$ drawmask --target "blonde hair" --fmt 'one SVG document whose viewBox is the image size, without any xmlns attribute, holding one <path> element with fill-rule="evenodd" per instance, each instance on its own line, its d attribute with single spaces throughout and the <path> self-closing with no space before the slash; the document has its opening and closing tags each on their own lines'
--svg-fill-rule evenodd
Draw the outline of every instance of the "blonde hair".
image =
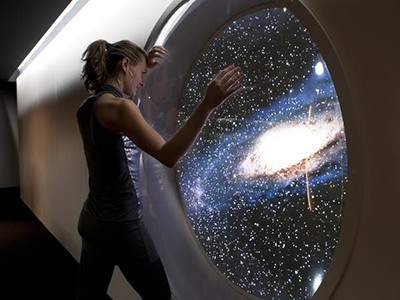
<svg viewBox="0 0 400 300">
<path fill-rule="evenodd" d="M 148 62 L 147 52 L 131 41 L 126 40 L 122 40 L 115 43 L 111 44 L 104 40 L 97 40 L 90 44 L 82 55 L 82 60 L 84 63 L 81 76 L 87 90 L 92 93 L 102 86 L 110 75 L 114 75 L 118 63 L 125 57 L 129 58 L 132 65 L 135 65 L 139 63 L 141 59 L 145 59 L 146 63 Z"/>
</svg>

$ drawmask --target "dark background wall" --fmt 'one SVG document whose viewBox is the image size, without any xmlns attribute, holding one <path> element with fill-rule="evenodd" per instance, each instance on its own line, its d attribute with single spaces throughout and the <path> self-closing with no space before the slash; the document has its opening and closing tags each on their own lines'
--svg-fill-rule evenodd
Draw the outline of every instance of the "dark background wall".
<svg viewBox="0 0 400 300">
<path fill-rule="evenodd" d="M 0 188 L 19 186 L 19 174 L 18 151 L 18 128 L 16 96 L 15 89 L 15 85 L 10 84 L 9 87 L 0 88 Z"/>
</svg>

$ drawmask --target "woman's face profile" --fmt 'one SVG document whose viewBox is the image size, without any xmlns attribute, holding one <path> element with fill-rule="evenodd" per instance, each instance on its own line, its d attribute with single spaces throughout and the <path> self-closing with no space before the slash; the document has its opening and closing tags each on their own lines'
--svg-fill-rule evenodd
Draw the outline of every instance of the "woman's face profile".
<svg viewBox="0 0 400 300">
<path fill-rule="evenodd" d="M 126 82 L 125 93 L 130 96 L 136 96 L 137 93 L 139 89 L 143 87 L 145 84 L 144 76 L 147 72 L 147 67 L 146 63 L 144 59 L 142 59 L 135 65 L 130 64 L 128 67 L 129 68 L 126 77 L 127 78 Z"/>
</svg>

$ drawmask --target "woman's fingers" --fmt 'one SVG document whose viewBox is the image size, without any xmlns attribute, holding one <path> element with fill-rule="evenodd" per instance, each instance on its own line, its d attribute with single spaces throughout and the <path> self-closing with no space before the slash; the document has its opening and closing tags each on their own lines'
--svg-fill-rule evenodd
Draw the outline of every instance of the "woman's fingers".
<svg viewBox="0 0 400 300">
<path fill-rule="evenodd" d="M 229 87 L 227 89 L 228 94 L 229 92 L 229 96 L 230 96 L 235 93 L 242 89 L 243 87 L 242 83 L 239 81 L 237 81 Z"/>
<path fill-rule="evenodd" d="M 219 72 L 215 78 L 216 80 L 220 80 L 227 74 L 233 70 L 234 70 L 235 66 L 233 64 L 229 66 Z"/>
<path fill-rule="evenodd" d="M 155 46 L 148 52 L 150 56 L 154 56 L 161 57 L 165 56 L 167 54 L 167 50 L 164 47 L 160 46 Z"/>
<path fill-rule="evenodd" d="M 149 52 L 154 51 L 166 52 L 166 48 L 162 47 L 164 46 L 159 46 L 155 45 L 157 46 L 153 46 Z"/>
<path fill-rule="evenodd" d="M 165 48 L 162 46 L 155 46 L 151 49 L 153 49 L 157 51 L 163 52 L 167 52 L 166 48 Z"/>
<path fill-rule="evenodd" d="M 240 72 L 235 72 L 228 78 L 226 80 L 224 84 L 225 87 L 228 88 L 233 85 L 239 82 L 244 78 L 244 74 Z"/>
<path fill-rule="evenodd" d="M 164 47 L 160 46 L 154 46 L 148 51 L 148 55 L 149 61 L 148 66 L 149 68 L 153 68 L 158 65 L 159 62 L 158 59 L 163 59 L 167 56 L 168 52 Z"/>
<path fill-rule="evenodd" d="M 220 75 L 219 82 L 220 87 L 224 90 L 225 96 L 227 98 L 241 89 L 242 89 L 243 85 L 242 85 L 241 81 L 244 77 L 244 75 L 241 70 L 240 67 L 235 67 L 232 65 L 222 71 Z"/>
<path fill-rule="evenodd" d="M 221 84 L 225 86 L 229 86 L 235 82 L 241 76 L 242 72 L 240 68 L 238 67 L 234 67 L 234 68 L 227 70 L 227 71 L 221 78 Z"/>
<path fill-rule="evenodd" d="M 236 90 L 238 87 L 240 90 L 240 80 L 242 80 L 244 76 L 244 75 L 241 70 L 240 67 L 236 67 L 233 65 L 231 65 L 219 72 L 214 79 L 219 86 L 227 92 L 230 93 L 231 90 Z"/>
<path fill-rule="evenodd" d="M 149 56 L 154 57 L 165 57 L 167 54 L 168 53 L 164 50 L 153 49 L 149 52 Z"/>
<path fill-rule="evenodd" d="M 167 55 L 164 53 L 159 52 L 155 52 L 151 54 L 150 57 L 153 58 L 163 58 Z"/>
</svg>

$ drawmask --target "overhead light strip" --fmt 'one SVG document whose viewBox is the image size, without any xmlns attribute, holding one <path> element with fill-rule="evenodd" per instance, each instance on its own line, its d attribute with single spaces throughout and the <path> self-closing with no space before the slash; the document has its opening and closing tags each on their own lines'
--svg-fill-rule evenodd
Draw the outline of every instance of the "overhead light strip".
<svg viewBox="0 0 400 300">
<path fill-rule="evenodd" d="M 68 6 L 64 10 L 52 25 L 25 58 L 14 72 L 9 79 L 9 82 L 15 82 L 17 78 L 27 67 L 41 52 L 57 35 L 69 22 L 90 0 L 72 0 Z"/>
</svg>

